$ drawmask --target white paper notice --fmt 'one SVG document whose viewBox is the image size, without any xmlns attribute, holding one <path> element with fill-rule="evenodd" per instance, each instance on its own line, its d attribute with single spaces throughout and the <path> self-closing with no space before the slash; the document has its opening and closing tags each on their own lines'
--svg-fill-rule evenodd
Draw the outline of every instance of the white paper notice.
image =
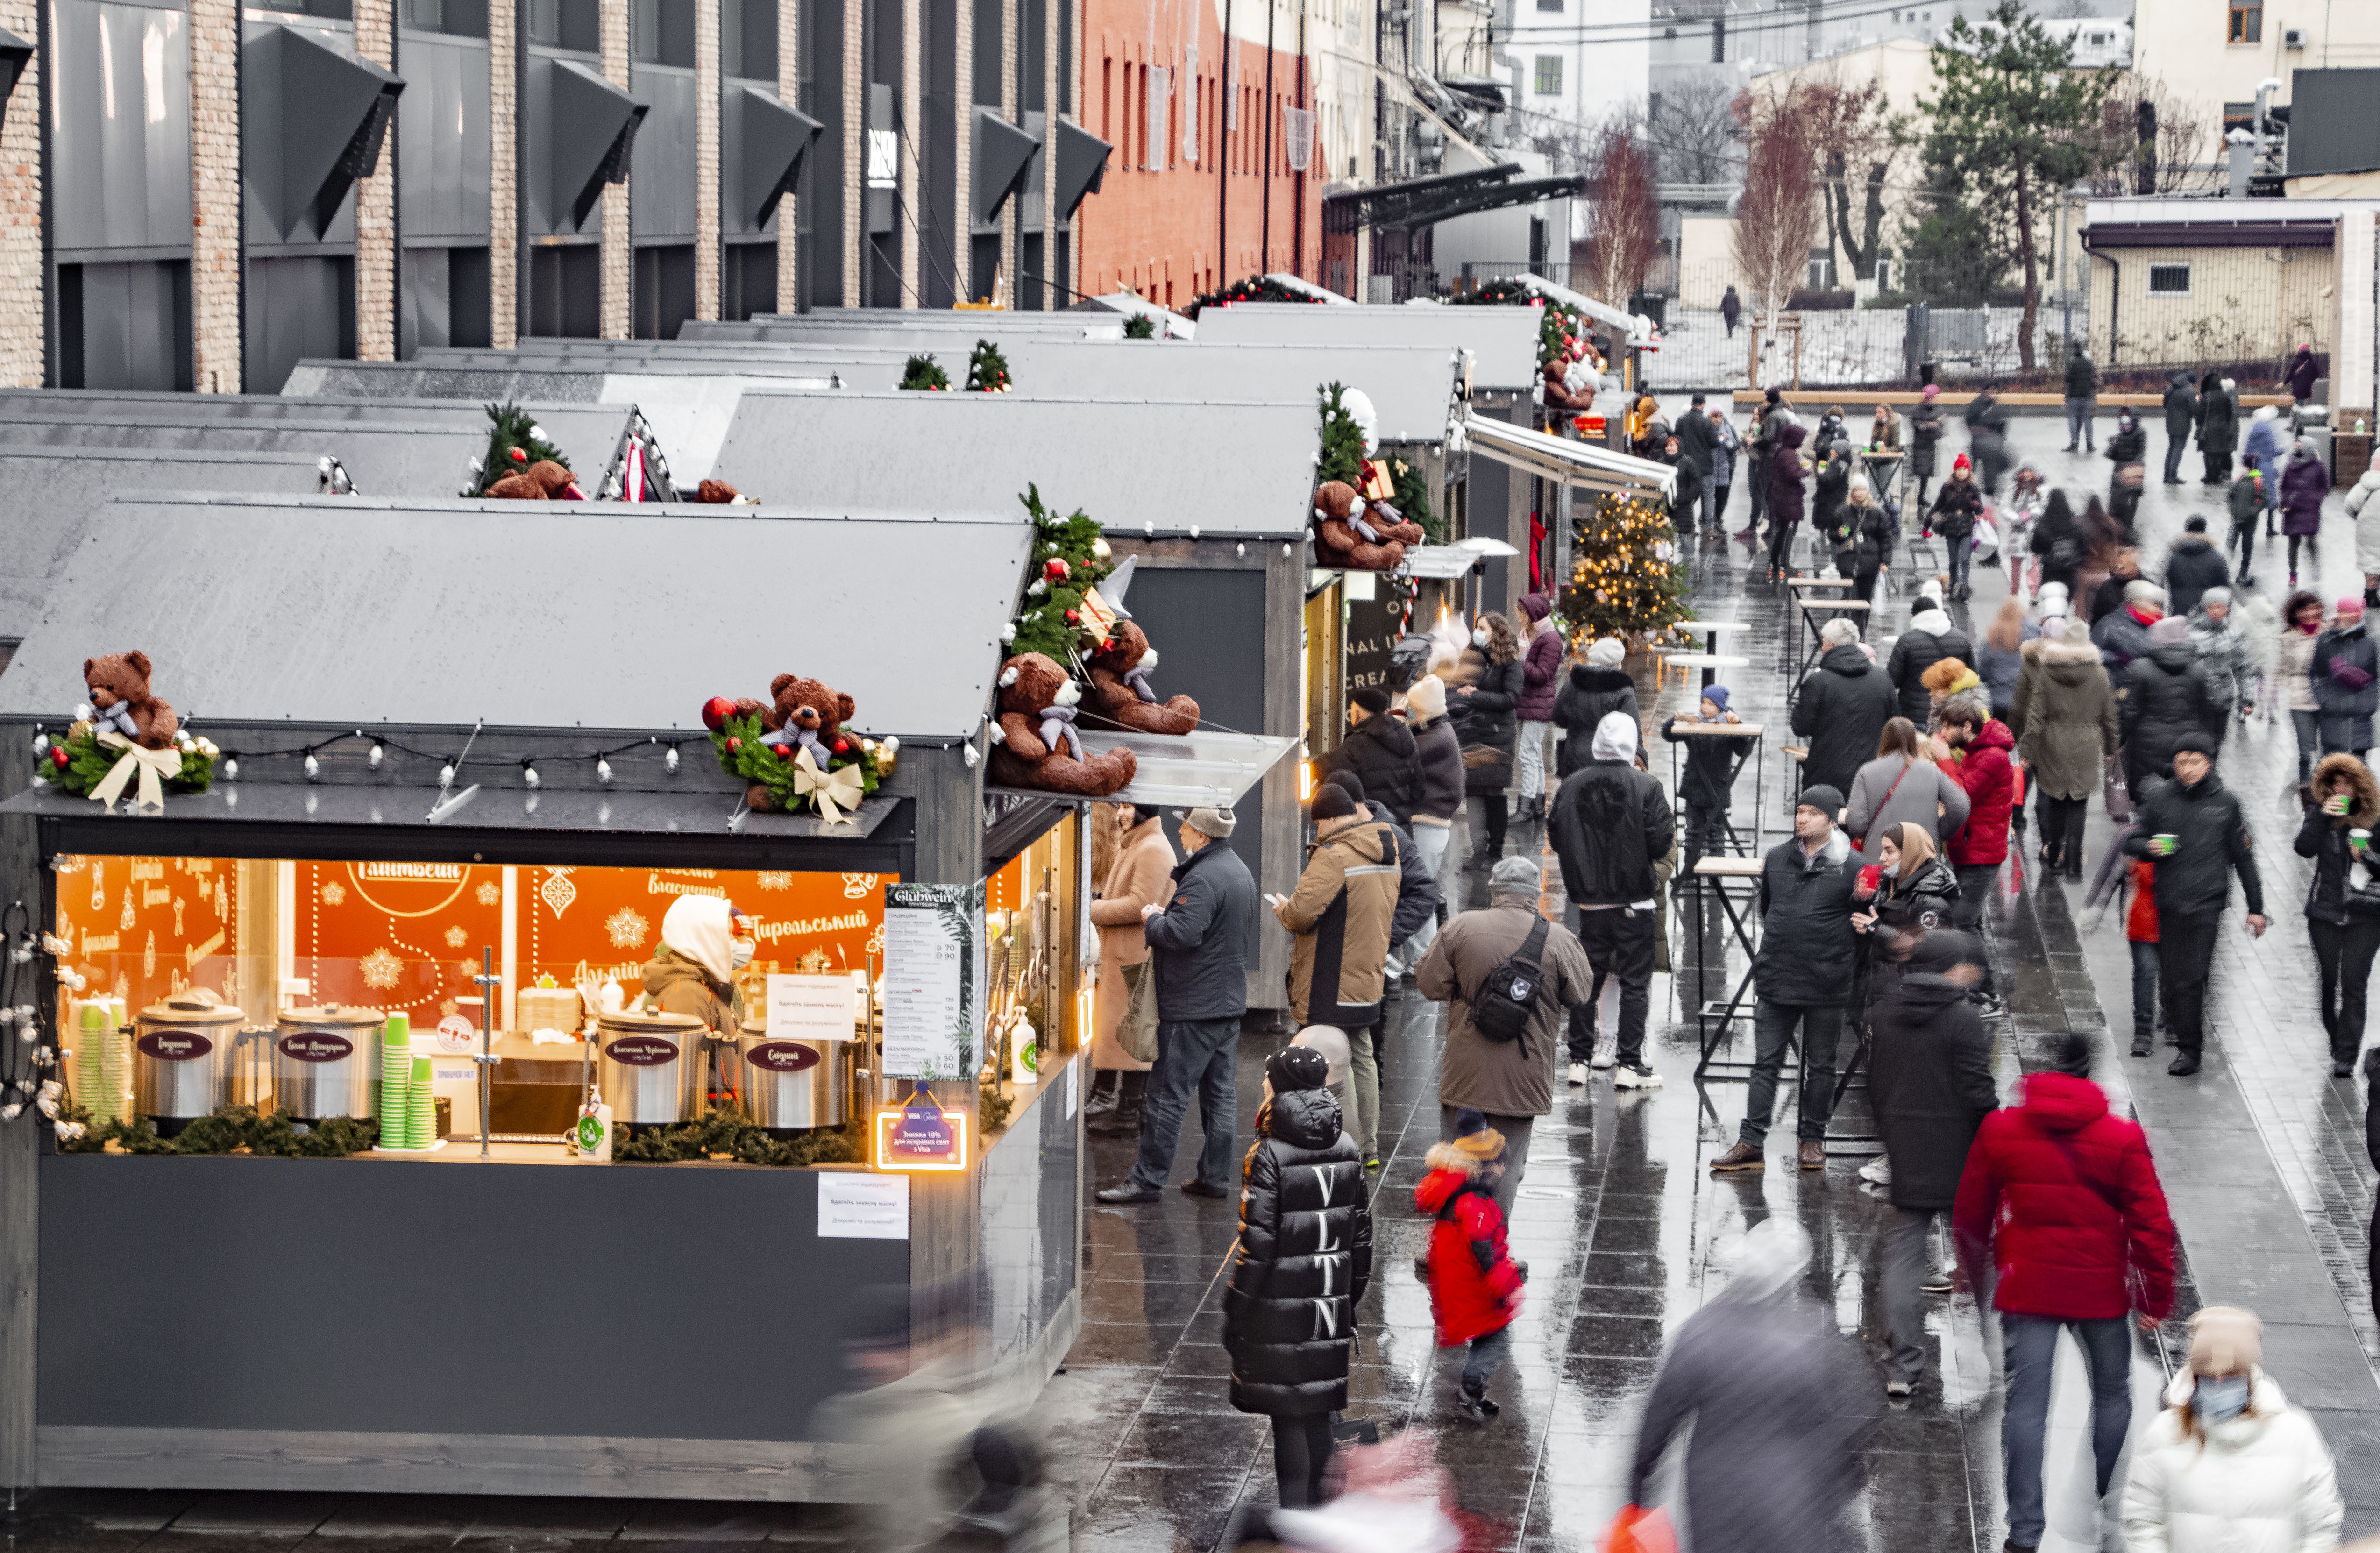
<svg viewBox="0 0 2380 1553">
<path fill-rule="evenodd" d="M 851 979 L 846 976 L 771 974 L 767 978 L 767 1031 L 771 1040 L 848 1041 L 855 1037 L 854 1001 Z"/>
<path fill-rule="evenodd" d="M 819 1173 L 818 1235 L 821 1238 L 860 1238 L 908 1240 L 910 1183 L 908 1176 L 826 1171 Z"/>
</svg>

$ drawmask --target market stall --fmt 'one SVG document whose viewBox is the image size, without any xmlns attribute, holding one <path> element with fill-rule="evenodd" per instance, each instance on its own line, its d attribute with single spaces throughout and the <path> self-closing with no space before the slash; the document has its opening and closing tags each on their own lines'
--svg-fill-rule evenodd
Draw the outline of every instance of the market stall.
<svg viewBox="0 0 2380 1553">
<path fill-rule="evenodd" d="M 0 859 L 15 899 L 6 997 L 35 1010 L 5 1070 L 58 1085 L 0 1123 L 0 1472 L 25 1484 L 835 1499 L 900 1477 L 848 1427 L 884 1390 L 858 1378 L 934 1355 L 1029 1397 L 1067 1351 L 1078 1320 L 1079 1076 L 1088 944 L 1083 806 L 1060 794 L 990 790 L 986 722 L 1036 535 L 1004 513 L 905 510 L 860 519 L 808 510 L 166 496 L 107 503 L 88 528 L 114 565 L 67 572 L 0 687 Z M 1232 801 L 1280 749 L 1137 735 L 1149 801 Z M 799 578 L 798 607 L 747 607 L 733 578 Z M 913 609 L 934 620 L 929 637 L 880 629 Z M 125 571 L 176 579 L 171 592 L 123 587 Z"/>
</svg>

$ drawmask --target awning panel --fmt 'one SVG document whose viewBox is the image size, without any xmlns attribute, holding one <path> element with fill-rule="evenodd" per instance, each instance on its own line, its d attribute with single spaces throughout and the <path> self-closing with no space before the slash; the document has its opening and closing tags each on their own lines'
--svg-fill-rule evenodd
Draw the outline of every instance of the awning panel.
<svg viewBox="0 0 2380 1553">
<path fill-rule="evenodd" d="M 1674 493 L 1676 471 L 1670 466 L 1583 443 L 1571 441 L 1500 420 L 1468 416 L 1463 423 L 1472 452 L 1514 467 L 1580 489 L 1625 494 L 1658 491 L 1666 498 Z"/>
<path fill-rule="evenodd" d="M 1132 749 L 1138 764 L 1135 781 L 1102 801 L 1136 804 L 1151 807 L 1233 807 L 1298 743 L 1292 738 L 1199 731 L 1186 735 L 1164 735 L 1083 729 L 1080 734 L 1087 751 L 1092 758 L 1116 746 Z M 1051 795 L 1038 790 L 991 787 L 987 791 L 1046 799 Z"/>
</svg>

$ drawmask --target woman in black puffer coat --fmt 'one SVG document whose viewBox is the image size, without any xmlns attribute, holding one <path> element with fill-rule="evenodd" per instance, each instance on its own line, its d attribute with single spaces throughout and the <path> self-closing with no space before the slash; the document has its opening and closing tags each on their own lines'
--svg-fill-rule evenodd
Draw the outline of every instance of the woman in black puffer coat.
<svg viewBox="0 0 2380 1553">
<path fill-rule="evenodd" d="M 1508 621 L 1499 613 L 1482 614 L 1462 658 L 1457 685 L 1450 698 L 1463 749 L 1467 795 L 1481 811 L 1485 839 L 1484 859 L 1490 864 L 1501 855 L 1508 822 L 1507 789 L 1512 784 L 1517 737 L 1517 710 L 1524 689 L 1524 668 L 1520 641 Z"/>
<path fill-rule="evenodd" d="M 1857 1023 L 1896 989 L 1912 950 L 1928 933 L 1949 926 L 1961 890 L 1954 871 L 1940 855 L 1930 832 L 1922 825 L 1906 822 L 1887 829 L 1878 839 L 1875 863 L 1886 871 L 1876 894 L 1862 901 L 1854 889 L 1854 928 L 1864 936 L 1854 1008 Z"/>
<path fill-rule="evenodd" d="M 1232 1360 L 1231 1401 L 1237 1411 L 1269 1415 L 1272 1422 L 1280 1503 L 1285 1509 L 1318 1504 L 1331 1445 L 1330 1415 L 1345 1406 L 1355 1316 L 1369 1279 L 1372 1234 L 1361 1160 L 1355 1143 L 1342 1128 L 1339 1104 L 1327 1086 L 1328 1063 L 1319 1051 L 1293 1046 L 1273 1054 L 1265 1066 L 1269 1097 L 1257 1114 L 1255 1142 L 1244 1163 L 1240 1231 L 1230 1265 L 1224 1304 L 1224 1345 Z"/>
</svg>

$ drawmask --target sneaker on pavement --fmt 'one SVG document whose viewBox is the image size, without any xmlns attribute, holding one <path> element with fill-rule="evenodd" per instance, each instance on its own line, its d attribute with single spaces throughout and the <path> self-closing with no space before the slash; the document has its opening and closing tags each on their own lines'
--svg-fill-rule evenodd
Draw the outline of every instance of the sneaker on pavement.
<svg viewBox="0 0 2380 1553">
<path fill-rule="evenodd" d="M 1500 1414 L 1500 1407 L 1483 1394 L 1475 1396 L 1466 1391 L 1459 1391 L 1456 1400 L 1456 1411 L 1463 1416 L 1476 1422 L 1484 1422 Z"/>
<path fill-rule="evenodd" d="M 2136 1058 L 2153 1055 L 2155 1048 L 2153 1032 L 2142 1031 L 2134 1034 L 2130 1049 L 2130 1055 Z"/>
<path fill-rule="evenodd" d="M 1615 1088 L 1628 1088 L 1655 1089 L 1661 1087 L 1664 1081 L 1658 1074 L 1647 1068 L 1633 1068 L 1623 1065 L 1616 1069 L 1613 1079 Z"/>
<path fill-rule="evenodd" d="M 1858 1173 L 1863 1180 L 1880 1185 L 1888 1184 L 1891 1179 L 1890 1162 L 1888 1157 L 1879 1157 L 1862 1168 Z"/>
<path fill-rule="evenodd" d="M 1815 1139 L 1805 1139 L 1799 1144 L 1798 1159 L 1800 1168 L 1804 1171 L 1814 1171 L 1824 1170 L 1826 1163 L 1826 1154 L 1823 1141 Z"/>
<path fill-rule="evenodd" d="M 1888 1399 L 1894 1401 L 1908 1401 L 1913 1393 L 1913 1383 L 1896 1379 L 1887 1382 L 1886 1390 Z"/>
<path fill-rule="evenodd" d="M 1590 1066 L 1597 1070 L 1609 1070 L 1616 1064 L 1616 1055 L 1613 1048 L 1606 1046 L 1598 1046 L 1592 1058 Z"/>
<path fill-rule="evenodd" d="M 1714 1172 L 1733 1171 L 1755 1172 L 1765 1171 L 1765 1155 L 1760 1147 L 1747 1142 L 1740 1142 L 1712 1160 L 1710 1168 Z"/>
<path fill-rule="evenodd" d="M 1985 1020 L 2005 1019 L 2008 1012 L 2005 1001 L 1996 994 L 1987 994 L 1975 995 L 1972 1000 L 1979 1017 Z"/>
<path fill-rule="evenodd" d="M 1952 1280 L 1947 1269 L 1935 1269 L 1921 1281 L 1920 1292 L 1930 1295 L 1949 1294 L 1953 1289 Z"/>
<path fill-rule="evenodd" d="M 1572 1086 L 1583 1086 L 1587 1082 L 1588 1069 L 1586 1062 L 1573 1062 L 1569 1064 L 1567 1072 L 1567 1084 Z"/>
<path fill-rule="evenodd" d="M 2199 1059 L 2187 1053 L 2177 1056 L 2168 1070 L 2169 1074 L 2175 1076 L 2191 1076 L 2199 1072 L 2201 1063 Z"/>
</svg>

